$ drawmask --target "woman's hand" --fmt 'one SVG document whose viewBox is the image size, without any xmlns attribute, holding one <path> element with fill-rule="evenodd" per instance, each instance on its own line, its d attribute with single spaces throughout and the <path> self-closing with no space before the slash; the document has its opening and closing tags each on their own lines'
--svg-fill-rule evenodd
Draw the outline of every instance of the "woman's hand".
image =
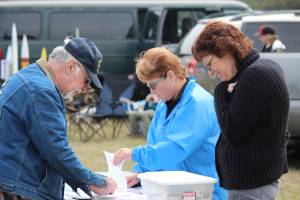
<svg viewBox="0 0 300 200">
<path fill-rule="evenodd" d="M 107 183 L 105 187 L 100 187 L 96 185 L 89 185 L 89 189 L 95 193 L 97 194 L 104 195 L 112 194 L 117 188 L 117 184 L 116 183 L 113 179 L 109 178 L 107 178 Z"/>
<path fill-rule="evenodd" d="M 227 90 L 229 93 L 232 93 L 235 88 L 235 87 L 237 83 L 238 82 L 234 82 L 234 83 L 229 84 Z"/>
<path fill-rule="evenodd" d="M 128 188 L 130 188 L 136 184 L 140 182 L 140 181 L 137 177 L 137 175 L 140 173 L 133 172 L 135 173 L 131 173 L 127 175 L 126 176 L 127 184 Z"/>
<path fill-rule="evenodd" d="M 118 150 L 115 154 L 113 160 L 113 164 L 117 166 L 123 161 L 130 160 L 131 160 L 132 156 L 132 149 L 126 148 L 122 148 Z"/>
</svg>

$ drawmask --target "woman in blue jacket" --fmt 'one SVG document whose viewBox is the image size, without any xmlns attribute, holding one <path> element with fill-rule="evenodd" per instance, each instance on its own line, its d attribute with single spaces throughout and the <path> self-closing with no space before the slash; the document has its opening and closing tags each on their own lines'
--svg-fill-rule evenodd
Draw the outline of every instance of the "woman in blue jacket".
<svg viewBox="0 0 300 200">
<path fill-rule="evenodd" d="M 136 71 L 138 78 L 150 88 L 151 92 L 156 94 L 161 101 L 157 105 L 155 114 L 149 128 L 146 145 L 137 147 L 132 149 L 122 148 L 116 152 L 114 159 L 114 164 L 117 165 L 124 160 L 132 160 L 138 163 L 133 167 L 133 172 L 126 177 L 129 188 L 140 181 L 137 177 L 138 173 L 150 171 L 173 170 L 178 170 L 185 171 L 211 177 L 218 178 L 215 165 L 215 147 L 220 131 L 216 117 L 212 96 L 196 83 L 194 79 L 188 77 L 187 73 L 184 67 L 176 56 L 164 48 L 159 47 L 148 50 L 137 60 Z M 217 183 L 214 189 L 213 196 L 214 200 L 219 200 L 227 199 L 227 194 Z"/>
</svg>

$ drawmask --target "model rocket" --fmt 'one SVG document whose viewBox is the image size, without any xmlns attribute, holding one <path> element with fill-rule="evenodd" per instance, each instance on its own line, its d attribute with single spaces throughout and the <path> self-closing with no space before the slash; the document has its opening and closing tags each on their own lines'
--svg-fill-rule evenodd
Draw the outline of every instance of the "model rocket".
<svg viewBox="0 0 300 200">
<path fill-rule="evenodd" d="M 12 74 L 12 48 L 10 44 L 7 49 L 5 62 L 5 66 L 3 70 L 4 70 L 4 78 L 5 76 L 4 80 L 8 80 L 9 78 Z"/>
<path fill-rule="evenodd" d="M 12 74 L 13 74 L 17 73 L 19 69 L 18 58 L 18 38 L 16 25 L 14 22 L 12 25 L 11 41 L 12 57 L 12 72 L 11 70 Z"/>
<path fill-rule="evenodd" d="M 41 54 L 40 59 L 45 60 L 43 61 L 47 61 L 47 51 L 45 47 L 43 47 L 41 51 Z"/>
<path fill-rule="evenodd" d="M 29 49 L 28 40 L 26 34 L 23 34 L 22 44 L 21 49 L 21 61 L 20 65 L 22 68 L 28 65 L 29 65 Z"/>
</svg>

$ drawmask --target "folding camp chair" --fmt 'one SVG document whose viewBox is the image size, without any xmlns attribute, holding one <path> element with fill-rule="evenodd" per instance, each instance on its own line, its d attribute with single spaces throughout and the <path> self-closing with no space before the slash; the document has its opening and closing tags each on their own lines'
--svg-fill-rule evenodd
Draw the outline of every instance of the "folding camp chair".
<svg viewBox="0 0 300 200">
<path fill-rule="evenodd" d="M 107 135 L 107 128 L 111 126 L 112 138 L 117 138 L 119 135 L 123 126 L 126 125 L 128 118 L 126 110 L 127 110 L 125 103 L 120 101 L 120 98 L 126 98 L 130 99 L 132 97 L 135 85 L 135 82 L 132 80 L 128 80 L 127 76 L 123 75 L 105 74 L 103 82 L 103 88 L 100 92 L 100 99 L 95 106 L 95 112 L 79 113 L 77 115 L 78 125 L 80 131 L 84 132 L 83 141 L 87 141 L 91 139 L 94 135 L 98 135 L 104 139 Z"/>
<path fill-rule="evenodd" d="M 65 101 L 68 112 L 68 129 L 69 137 L 73 136 L 74 135 L 79 135 L 79 139 L 82 141 L 88 141 L 91 136 L 90 132 L 91 126 L 88 122 L 89 119 L 84 118 L 88 115 L 95 113 L 96 107 L 95 109 L 95 104 L 100 101 L 99 100 L 99 94 L 98 96 L 99 91 L 96 91 L 92 89 L 85 94 L 77 94 L 65 97 Z M 105 131 L 97 133 L 99 135 L 103 138 L 105 137 Z"/>
</svg>

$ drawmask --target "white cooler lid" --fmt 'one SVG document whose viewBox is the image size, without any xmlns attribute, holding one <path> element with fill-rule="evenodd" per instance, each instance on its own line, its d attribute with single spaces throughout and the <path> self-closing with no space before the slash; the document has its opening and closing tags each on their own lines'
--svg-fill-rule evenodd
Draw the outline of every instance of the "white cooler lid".
<svg viewBox="0 0 300 200">
<path fill-rule="evenodd" d="M 148 172 L 139 174 L 138 177 L 139 179 L 144 180 L 163 185 L 180 185 L 199 184 L 213 184 L 217 182 L 218 181 L 214 178 L 209 177 L 191 173 L 183 171 L 159 171 L 155 172 Z"/>
</svg>

